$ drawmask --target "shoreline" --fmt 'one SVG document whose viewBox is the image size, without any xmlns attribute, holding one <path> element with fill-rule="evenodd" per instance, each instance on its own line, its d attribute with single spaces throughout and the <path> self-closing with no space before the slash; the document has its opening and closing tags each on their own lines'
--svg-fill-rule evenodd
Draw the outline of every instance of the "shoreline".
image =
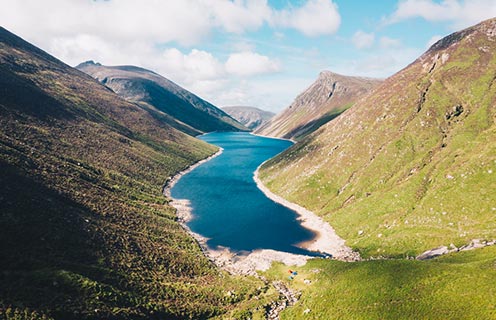
<svg viewBox="0 0 496 320">
<path fill-rule="evenodd" d="M 257 271 L 265 271 L 269 269 L 273 262 L 280 262 L 290 266 L 302 266 L 310 259 L 314 259 L 315 257 L 290 253 L 268 249 L 261 249 L 248 252 L 233 252 L 225 247 L 210 248 L 207 244 L 208 238 L 192 231 L 187 224 L 193 218 L 191 205 L 189 200 L 185 199 L 176 199 L 171 196 L 171 190 L 181 177 L 203 164 L 222 154 L 223 149 L 219 147 L 219 151 L 203 160 L 199 161 L 168 179 L 164 185 L 162 193 L 171 201 L 168 203 L 176 209 L 177 221 L 186 232 L 196 241 L 203 253 L 215 266 L 232 274 L 239 275 L 249 275 L 258 276 Z M 311 219 L 310 215 L 314 215 L 314 218 L 321 219 L 312 213 L 305 215 L 291 206 L 295 206 L 302 208 L 285 200 L 273 194 L 262 184 L 260 180 L 255 180 L 257 186 L 268 198 L 297 212 L 303 219 L 298 219 L 301 224 L 306 228 L 317 233 L 318 242 L 311 241 L 307 247 L 310 251 L 314 251 L 331 254 L 338 259 L 346 261 L 354 261 L 359 259 L 348 247 L 344 246 L 344 240 L 336 236 L 340 241 L 338 248 L 330 249 L 324 245 L 324 241 L 331 238 L 321 235 L 325 235 L 329 232 L 324 225 L 321 226 Z M 258 175 L 258 170 L 263 163 L 255 170 L 254 175 Z M 305 221 L 310 221 L 313 223 L 309 224 Z M 333 228 L 329 226 L 334 234 Z M 280 198 L 280 202 L 275 200 Z"/>
<path fill-rule="evenodd" d="M 267 249 L 256 250 L 248 253 L 235 253 L 224 247 L 210 248 L 207 244 L 208 238 L 192 231 L 187 224 L 192 218 L 190 201 L 186 199 L 176 199 L 171 196 L 171 189 L 181 177 L 203 164 L 222 154 L 223 150 L 221 147 L 218 152 L 192 165 L 186 169 L 169 178 L 164 185 L 162 193 L 171 201 L 168 203 L 176 209 L 177 221 L 186 232 L 196 241 L 205 257 L 211 261 L 215 266 L 232 274 L 237 275 L 247 275 L 258 276 L 257 271 L 265 271 L 269 269 L 274 261 L 281 262 L 289 266 L 301 266 L 305 264 L 307 260 L 313 258 L 309 256 L 293 254 L 284 252 Z"/>
<path fill-rule="evenodd" d="M 296 140 L 292 139 L 282 138 L 278 137 L 266 136 L 259 134 L 253 133 L 255 132 L 250 132 L 250 134 L 256 136 L 265 138 L 281 140 L 293 142 L 291 143 L 296 144 L 297 142 Z"/>
<path fill-rule="evenodd" d="M 300 244 L 300 247 L 313 251 L 329 254 L 331 254 L 334 259 L 345 261 L 357 261 L 361 259 L 358 253 L 353 251 L 350 247 L 346 246 L 345 240 L 338 236 L 332 226 L 314 213 L 271 192 L 262 182 L 259 177 L 259 170 L 265 162 L 264 162 L 255 170 L 253 178 L 257 186 L 267 197 L 275 202 L 288 208 L 296 212 L 299 217 L 297 219 L 303 227 L 315 233 L 316 235 L 315 239 Z"/>
</svg>

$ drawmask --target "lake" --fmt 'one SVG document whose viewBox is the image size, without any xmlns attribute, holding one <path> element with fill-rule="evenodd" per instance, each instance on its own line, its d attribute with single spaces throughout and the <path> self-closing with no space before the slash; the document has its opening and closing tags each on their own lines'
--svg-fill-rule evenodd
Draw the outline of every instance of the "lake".
<svg viewBox="0 0 496 320">
<path fill-rule="evenodd" d="M 203 135 L 201 139 L 224 149 L 222 154 L 201 165 L 185 175 L 171 188 L 171 196 L 176 199 L 188 199 L 191 203 L 193 219 L 186 224 L 190 229 L 208 239 L 207 245 L 212 248 L 220 246 L 229 248 L 233 252 L 252 251 L 258 249 L 270 249 L 297 254 L 316 255 L 316 254 L 295 246 L 299 243 L 313 239 L 315 234 L 301 226 L 297 220 L 297 214 L 291 210 L 270 200 L 258 189 L 253 179 L 253 173 L 261 163 L 286 149 L 293 144 L 289 141 L 262 137 L 244 133 L 223 132 Z"/>
</svg>

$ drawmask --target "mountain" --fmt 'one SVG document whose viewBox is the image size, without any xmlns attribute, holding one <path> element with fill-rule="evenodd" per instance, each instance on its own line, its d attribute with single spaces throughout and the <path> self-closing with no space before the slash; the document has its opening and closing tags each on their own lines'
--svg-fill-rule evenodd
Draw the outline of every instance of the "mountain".
<svg viewBox="0 0 496 320">
<path fill-rule="evenodd" d="M 345 76 L 328 71 L 320 72 L 319 77 L 311 86 L 298 96 L 290 106 L 267 123 L 256 130 L 256 133 L 263 135 L 298 140 L 316 130 L 324 124 L 333 119 L 369 93 L 381 83 L 381 80 L 369 78 Z"/>
<path fill-rule="evenodd" d="M 244 107 L 232 106 L 230 107 L 223 107 L 222 110 L 229 114 L 232 117 L 249 129 L 254 130 L 258 127 L 264 124 L 272 118 L 275 114 L 271 112 L 266 111 L 253 107 Z"/>
<path fill-rule="evenodd" d="M 426 250 L 443 246 L 459 247 L 468 244 L 474 239 L 496 239 L 496 175 L 496 84 L 496 20 L 492 19 L 443 38 L 409 66 L 387 79 L 368 96 L 303 140 L 264 165 L 261 171 L 261 178 L 270 189 L 324 217 L 349 244 L 364 256 L 387 256 L 394 257 L 415 256 Z"/>
<path fill-rule="evenodd" d="M 78 65 L 76 68 L 88 74 L 110 88 L 120 96 L 129 101 L 138 103 L 147 108 L 164 113 L 168 124 L 182 131 L 192 135 L 215 131 L 246 131 L 246 128 L 221 110 L 171 81 L 152 71 L 133 66 L 104 66 L 99 63 L 88 61 Z"/>
<path fill-rule="evenodd" d="M 236 319 L 233 313 L 262 305 L 267 286 L 260 281 L 246 278 L 234 278 L 218 271 L 203 254 L 198 245 L 177 222 L 175 211 L 162 194 L 162 186 L 170 176 L 215 152 L 216 148 L 173 128 L 156 113 L 123 99 L 88 75 L 67 65 L 0 27 L 0 281 L 0 319 L 202 319 L 218 315 Z"/>
</svg>

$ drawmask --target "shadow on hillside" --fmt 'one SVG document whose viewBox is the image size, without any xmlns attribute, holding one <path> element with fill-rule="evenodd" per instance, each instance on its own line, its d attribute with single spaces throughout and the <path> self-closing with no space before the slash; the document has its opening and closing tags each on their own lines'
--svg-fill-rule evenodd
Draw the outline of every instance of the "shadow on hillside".
<svg viewBox="0 0 496 320">
<path fill-rule="evenodd" d="M 303 125 L 298 126 L 282 137 L 288 139 L 290 138 L 301 139 L 315 131 L 325 124 L 341 115 L 345 110 L 342 111 L 329 113 L 321 117 Z"/>
<path fill-rule="evenodd" d="M 65 314 L 63 310 L 77 309 L 87 302 L 88 296 L 96 290 L 89 285 L 96 282 L 114 285 L 123 280 L 110 270 L 104 268 L 98 260 L 98 253 L 103 246 L 95 235 L 95 227 L 98 223 L 97 216 L 88 209 L 46 187 L 23 174 L 18 168 L 0 161 L 0 258 L 0 310 L 4 307 L 34 308 L 40 310 L 46 309 L 54 311 L 53 315 L 72 318 L 75 314 Z M 72 309 L 66 305 L 73 305 Z"/>
<path fill-rule="evenodd" d="M 4 106 L 41 119 L 55 118 L 56 119 L 73 119 L 74 115 L 70 113 L 64 105 L 41 90 L 35 84 L 24 78 L 19 76 L 4 66 L 0 65 L 0 94 L 2 102 Z"/>
</svg>

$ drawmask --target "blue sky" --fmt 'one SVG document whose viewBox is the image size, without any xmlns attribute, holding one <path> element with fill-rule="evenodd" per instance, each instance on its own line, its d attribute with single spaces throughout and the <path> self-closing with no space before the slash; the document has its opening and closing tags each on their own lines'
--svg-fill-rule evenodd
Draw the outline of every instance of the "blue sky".
<svg viewBox="0 0 496 320">
<path fill-rule="evenodd" d="M 379 1 L 353 0 L 116 0 L 0 0 L 2 26 L 26 39 L 71 65 L 75 65 L 83 61 L 92 60 L 108 65 L 132 64 L 151 69 L 174 81 L 218 106 L 239 105 L 250 105 L 277 112 L 288 106 L 296 96 L 313 82 L 322 69 L 348 75 L 386 78 L 412 62 L 434 42 L 441 37 L 496 15 L 496 0 L 383 0 Z"/>
</svg>

